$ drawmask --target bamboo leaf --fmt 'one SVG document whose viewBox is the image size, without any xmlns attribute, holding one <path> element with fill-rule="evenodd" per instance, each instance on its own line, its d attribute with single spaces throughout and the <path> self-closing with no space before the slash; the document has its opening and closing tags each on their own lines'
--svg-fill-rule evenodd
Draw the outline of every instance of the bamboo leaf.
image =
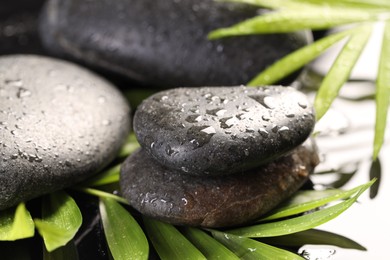
<svg viewBox="0 0 390 260">
<path fill-rule="evenodd" d="M 330 232 L 315 229 L 308 230 L 287 235 L 274 237 L 261 238 L 261 242 L 278 246 L 296 247 L 300 247 L 307 244 L 318 245 L 332 245 L 343 248 L 361 250 L 365 251 L 366 248 L 354 241 L 344 236 Z"/>
<path fill-rule="evenodd" d="M 287 76 L 310 62 L 323 53 L 327 49 L 334 44 L 338 42 L 347 36 L 352 34 L 353 30 L 349 30 L 334 34 L 330 35 L 311 44 L 301 48 L 294 52 L 284 57 L 269 67 L 258 75 L 247 84 L 248 86 L 268 85 L 276 82 Z"/>
<path fill-rule="evenodd" d="M 381 181 L 382 169 L 381 164 L 379 158 L 377 158 L 377 159 L 371 162 L 370 173 L 370 179 L 377 179 L 377 180 L 370 188 L 370 198 L 372 199 L 376 197 L 379 191 L 379 189 Z"/>
<path fill-rule="evenodd" d="M 338 204 L 315 212 L 301 216 L 290 219 L 274 222 L 246 227 L 230 230 L 226 232 L 228 233 L 248 237 L 265 237 L 285 235 L 294 233 L 310 229 L 327 222 L 332 219 L 333 219 L 349 208 L 366 189 L 370 187 L 375 180 L 373 180 L 364 185 L 354 196 Z"/>
<path fill-rule="evenodd" d="M 189 259 L 193 260 L 200 259 L 206 259 L 204 255 L 192 244 L 172 225 L 148 218 L 144 217 L 144 222 L 145 226 L 148 236 L 153 244 L 158 254 L 162 260 L 172 260 L 176 259 L 181 260 Z"/>
<path fill-rule="evenodd" d="M 89 187 L 96 186 L 100 186 L 117 182 L 119 181 L 120 169 L 120 164 L 117 165 L 112 167 L 93 177 L 82 183 L 83 184 L 80 185 Z"/>
<path fill-rule="evenodd" d="M 102 198 L 107 198 L 112 199 L 116 201 L 124 204 L 128 204 L 128 201 L 122 197 L 116 195 L 103 191 L 95 189 L 89 188 L 85 188 L 75 187 L 76 190 L 95 196 Z"/>
<path fill-rule="evenodd" d="M 373 20 L 377 17 L 372 13 L 360 10 L 355 10 L 340 8 L 304 8 L 302 9 L 289 9 L 268 13 L 249 19 L 227 28 L 218 29 L 213 31 L 208 35 L 209 39 L 218 39 L 218 38 L 234 36 L 270 33 L 284 33 L 307 29 L 326 29 L 340 25 Z"/>
<path fill-rule="evenodd" d="M 314 105 L 316 111 L 317 121 L 321 118 L 329 108 L 331 104 L 338 94 L 343 84 L 347 81 L 354 66 L 366 44 L 371 33 L 372 29 L 372 25 L 366 25 L 361 27 L 352 35 L 339 54 L 328 73 L 325 77 L 317 93 L 315 100 Z"/>
<path fill-rule="evenodd" d="M 134 218 L 130 214 L 130 213 L 114 200 L 109 198 L 101 198 L 100 200 L 99 207 L 105 235 L 109 248 L 115 260 L 126 259 L 148 259 L 149 249 L 148 242 L 143 231 Z"/>
<path fill-rule="evenodd" d="M 348 191 L 336 190 L 331 190 L 319 191 L 319 195 L 324 197 L 316 198 L 317 195 L 315 195 L 316 191 L 308 191 L 299 193 L 283 206 L 279 207 L 275 210 L 268 216 L 260 220 L 262 221 L 271 220 L 295 215 L 301 213 L 323 206 L 330 202 L 342 199 L 345 199 L 350 197 L 360 190 L 365 187 L 366 184 L 364 184 Z M 309 196 L 305 196 L 305 193 L 311 194 Z"/>
<path fill-rule="evenodd" d="M 51 252 L 56 249 L 67 244 L 76 234 L 82 223 L 82 215 L 75 201 L 69 195 L 62 191 L 58 191 L 43 198 L 42 211 L 42 219 L 34 219 L 36 227 L 43 238 L 47 251 Z"/>
<path fill-rule="evenodd" d="M 293 260 L 304 259 L 299 256 L 288 251 L 283 250 L 260 242 L 249 238 L 242 237 L 227 233 L 216 231 L 212 231 L 212 235 L 220 242 L 231 250 L 241 259 L 246 260 L 246 259 L 250 260 L 257 259 L 267 260 L 282 259 Z"/>
<path fill-rule="evenodd" d="M 118 156 L 121 158 L 126 157 L 132 153 L 140 147 L 140 146 L 138 142 L 134 133 L 131 133 L 128 137 L 126 142 L 122 147 L 120 151 Z"/>
<path fill-rule="evenodd" d="M 34 236 L 34 223 L 29 212 L 26 208 L 25 204 L 22 201 L 18 206 L 1 211 L 0 212 L 0 241 L 12 241 L 20 239 L 28 238 Z"/>
<path fill-rule="evenodd" d="M 222 260 L 229 259 L 240 259 L 236 255 L 219 242 L 207 234 L 203 231 L 197 228 L 185 227 L 182 231 L 185 236 L 202 252 L 207 259 L 224 259 Z"/>
<path fill-rule="evenodd" d="M 375 161 L 379 153 L 381 148 L 384 141 L 384 137 L 385 133 L 387 118 L 388 108 L 390 100 L 389 101 L 390 93 L 390 21 L 385 23 L 385 27 L 380 58 L 377 80 L 376 85 L 376 123 L 375 127 L 374 148 L 373 157 Z"/>
</svg>

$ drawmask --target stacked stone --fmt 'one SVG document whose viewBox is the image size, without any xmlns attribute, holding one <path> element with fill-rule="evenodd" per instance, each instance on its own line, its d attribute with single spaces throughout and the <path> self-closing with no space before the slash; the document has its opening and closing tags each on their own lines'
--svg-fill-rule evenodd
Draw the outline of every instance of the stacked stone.
<svg viewBox="0 0 390 260">
<path fill-rule="evenodd" d="M 136 111 L 134 118 L 134 130 L 142 148 L 130 156 L 122 165 L 120 182 L 122 194 L 134 208 L 142 213 L 174 224 L 210 227 L 224 227 L 242 224 L 255 219 L 267 212 L 295 192 L 307 181 L 309 174 L 318 162 L 314 148 L 300 145 L 309 137 L 315 123 L 313 109 L 305 95 L 290 87 L 275 86 L 254 88 L 238 86 L 229 87 L 178 88 L 158 93 L 143 101 Z"/>
</svg>

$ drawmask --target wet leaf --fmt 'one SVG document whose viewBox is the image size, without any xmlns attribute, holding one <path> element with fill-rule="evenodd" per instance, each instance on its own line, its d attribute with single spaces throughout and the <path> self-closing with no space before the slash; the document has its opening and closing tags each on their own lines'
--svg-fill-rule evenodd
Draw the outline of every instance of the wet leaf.
<svg viewBox="0 0 390 260">
<path fill-rule="evenodd" d="M 0 212 L 0 241 L 12 241 L 25 238 L 34 237 L 34 223 L 31 217 L 30 213 L 26 208 L 25 203 L 20 203 L 18 206 L 1 211 Z"/>
<path fill-rule="evenodd" d="M 310 229 L 320 225 L 329 221 L 335 218 L 350 207 L 364 191 L 370 187 L 375 180 L 373 180 L 364 185 L 359 189 L 355 195 L 348 199 L 333 206 L 316 211 L 312 213 L 297 217 L 285 220 L 274 222 L 250 226 L 226 231 L 227 233 L 231 233 L 237 235 L 248 237 L 265 237 L 285 235 L 294 233 Z"/>
<path fill-rule="evenodd" d="M 59 192 L 51 193 L 43 198 L 42 209 L 42 219 L 34 219 L 36 227 L 43 238 L 47 251 L 51 252 L 56 249 L 67 244 L 76 234 L 82 223 L 82 215 L 77 205 L 72 197 L 71 197 L 63 191 L 57 191 Z"/>
<path fill-rule="evenodd" d="M 281 246 L 296 247 L 300 247 L 307 244 L 318 245 L 333 245 L 342 248 L 361 250 L 365 251 L 366 248 L 354 241 L 344 236 L 330 232 L 316 229 L 312 229 L 288 235 L 273 237 L 261 238 L 261 242 L 274 245 Z"/>
<path fill-rule="evenodd" d="M 310 62 L 323 53 L 327 49 L 334 44 L 351 34 L 354 30 L 350 30 L 330 35 L 326 37 L 311 44 L 301 48 L 294 52 L 284 57 L 272 65 L 262 72 L 248 83 L 249 86 L 268 85 L 276 82 L 282 79 Z"/>
<path fill-rule="evenodd" d="M 115 195 L 114 194 L 99 190 L 90 188 L 86 188 L 76 187 L 74 189 L 85 193 L 88 194 L 102 198 L 107 198 L 112 199 L 116 201 L 124 204 L 128 204 L 128 201 L 122 197 Z"/>
<path fill-rule="evenodd" d="M 148 236 L 161 259 L 163 260 L 179 259 L 181 260 L 188 259 L 206 259 L 204 255 L 190 242 L 172 225 L 148 218 L 144 216 L 144 222 L 145 226 Z"/>
<path fill-rule="evenodd" d="M 134 133 L 131 133 L 128 137 L 125 144 L 122 147 L 118 155 L 119 157 L 120 158 L 127 157 L 141 146 L 139 144 Z"/>
<path fill-rule="evenodd" d="M 367 24 L 366 26 L 362 26 L 352 35 L 339 54 L 323 81 L 317 93 L 314 104 L 316 115 L 318 121 L 326 112 L 335 98 L 336 98 L 342 86 L 348 79 L 355 64 L 366 44 L 371 34 L 372 26 Z"/>
<path fill-rule="evenodd" d="M 303 258 L 295 254 L 285 250 L 265 244 L 255 240 L 230 234 L 217 231 L 212 231 L 213 236 L 237 255 L 241 259 L 246 259 L 250 260 L 255 259 L 269 260 L 280 259 L 289 259 L 287 260 L 303 259 Z"/>
<path fill-rule="evenodd" d="M 373 159 L 375 160 L 377 157 L 383 144 L 386 127 L 388 109 L 390 101 L 390 21 L 387 21 L 385 24 L 384 34 L 383 39 L 377 78 L 376 85 L 376 118 L 375 131 L 374 144 Z"/>
<path fill-rule="evenodd" d="M 136 221 L 127 210 L 114 200 L 109 198 L 101 198 L 100 200 L 99 207 L 102 221 L 105 235 L 110 251 L 115 260 L 126 259 L 148 259 L 149 249 L 149 245 L 147 240 L 143 231 Z"/>
<path fill-rule="evenodd" d="M 106 185 L 109 184 L 114 183 L 119 181 L 120 171 L 120 164 L 117 165 L 112 167 L 89 179 L 81 184 L 83 186 L 89 187 Z"/>
<path fill-rule="evenodd" d="M 364 184 L 348 191 L 338 190 L 333 189 L 321 191 L 303 191 L 299 192 L 285 203 L 272 212 L 266 217 L 260 220 L 261 221 L 271 220 L 299 214 L 325 205 L 333 201 L 344 199 L 348 198 L 355 194 L 360 190 L 364 188 L 368 184 Z"/>
<path fill-rule="evenodd" d="M 375 20 L 376 16 L 367 11 L 338 8 L 303 8 L 301 9 L 284 9 L 280 11 L 263 14 L 263 15 L 254 17 L 227 28 L 223 28 L 215 30 L 208 35 L 209 39 L 219 39 L 217 38 L 245 35 L 272 33 L 282 33 L 293 32 L 306 29 L 328 29 L 340 25 L 366 21 Z"/>
<path fill-rule="evenodd" d="M 372 199 L 376 197 L 378 193 L 380 184 L 381 182 L 382 169 L 381 164 L 379 158 L 376 158 L 378 159 L 372 161 L 370 169 L 370 179 L 377 179 L 377 180 L 370 188 L 370 198 Z"/>
<path fill-rule="evenodd" d="M 229 259 L 240 259 L 236 255 L 219 242 L 213 238 L 205 232 L 197 228 L 185 227 L 182 231 L 189 241 L 191 241 L 203 254 L 207 259 L 224 259 L 222 260 Z"/>
</svg>

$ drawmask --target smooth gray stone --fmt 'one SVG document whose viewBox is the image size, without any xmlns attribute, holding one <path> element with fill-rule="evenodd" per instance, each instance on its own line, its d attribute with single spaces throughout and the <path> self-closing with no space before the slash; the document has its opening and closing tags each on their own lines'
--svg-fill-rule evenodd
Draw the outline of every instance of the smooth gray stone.
<svg viewBox="0 0 390 260">
<path fill-rule="evenodd" d="M 103 79 L 80 67 L 66 62 L 44 57 L 25 55 L 14 55 L 0 57 L 0 210 L 9 207 L 21 202 L 65 187 L 76 183 L 92 175 L 105 166 L 113 159 L 130 130 L 130 109 L 126 101 L 119 91 Z"/>
<path fill-rule="evenodd" d="M 127 158 L 121 167 L 120 185 L 122 194 L 129 202 L 129 204 L 143 214 L 155 218 L 177 225 L 185 225 L 209 227 L 225 227 L 243 224 L 260 217 L 297 191 L 307 180 L 310 174 L 318 163 L 316 151 L 311 148 L 300 146 L 288 155 L 261 167 L 247 172 L 227 176 L 211 177 L 200 177 L 192 176 L 168 169 L 147 156 L 144 150 L 139 150 Z"/>
<path fill-rule="evenodd" d="M 218 175 L 229 174 L 247 170 L 256 167 L 284 154 L 305 141 L 311 133 L 315 123 L 315 119 L 312 106 L 305 95 L 290 87 L 275 86 L 254 88 L 241 86 L 239 87 L 221 87 L 181 88 L 163 91 L 156 94 L 143 101 L 138 107 L 134 117 L 134 128 L 138 141 L 148 154 L 167 167 L 195 175 Z"/>
<path fill-rule="evenodd" d="M 207 40 L 207 34 L 214 29 L 229 26 L 259 14 L 258 10 L 252 6 L 207 0 L 117 0 L 113 1 L 99 0 L 89 1 L 67 0 L 49 0 L 43 13 L 40 25 L 40 32 L 44 45 L 54 54 L 77 60 L 86 64 L 121 74 L 145 84 L 164 87 L 237 85 L 246 83 L 266 67 L 287 54 L 307 44 L 310 38 L 307 31 L 287 34 L 271 34 L 229 38 L 213 41 Z"/>
</svg>

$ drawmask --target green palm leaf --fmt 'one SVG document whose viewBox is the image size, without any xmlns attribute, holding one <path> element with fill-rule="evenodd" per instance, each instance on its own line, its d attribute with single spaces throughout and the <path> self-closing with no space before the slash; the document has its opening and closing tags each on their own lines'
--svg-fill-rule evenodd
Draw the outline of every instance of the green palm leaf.
<svg viewBox="0 0 390 260">
<path fill-rule="evenodd" d="M 382 46 L 381 55 L 379 66 L 377 81 L 376 96 L 376 122 L 375 129 L 374 148 L 373 157 L 375 161 L 380 151 L 382 145 L 384 141 L 384 136 L 386 127 L 388 107 L 389 106 L 390 88 L 390 22 L 388 21 L 385 25 L 385 29 Z"/>
<path fill-rule="evenodd" d="M 229 250 L 219 242 L 201 230 L 196 228 L 187 227 L 182 229 L 183 234 L 202 252 L 207 259 L 236 260 L 240 259 L 233 253 Z"/>
<path fill-rule="evenodd" d="M 58 248 L 67 244 L 76 234 L 82 223 L 82 215 L 77 205 L 73 199 L 63 191 L 59 191 L 48 195 L 44 198 L 42 206 L 42 219 L 34 219 L 35 225 L 39 232 L 43 238 L 47 251 L 50 252 Z"/>
<path fill-rule="evenodd" d="M 247 84 L 248 86 L 268 85 L 276 82 L 287 76 L 295 71 L 299 69 L 313 60 L 323 53 L 323 52 L 334 44 L 346 37 L 352 34 L 355 30 L 349 30 L 347 31 L 343 31 L 339 33 L 333 34 L 326 37 L 302 48 L 301 48 L 279 60 L 258 75 Z"/>
<path fill-rule="evenodd" d="M 375 180 L 373 180 L 366 184 L 361 187 L 357 194 L 347 200 L 333 206 L 308 214 L 290 219 L 274 222 L 246 227 L 225 231 L 228 233 L 248 237 L 263 237 L 278 236 L 290 234 L 310 229 L 327 222 L 333 219 L 349 208 L 357 199 L 362 193 L 372 185 Z"/>
<path fill-rule="evenodd" d="M 100 200 L 99 207 L 105 235 L 110 251 L 115 260 L 136 259 L 148 259 L 149 249 L 148 242 L 141 228 L 135 220 L 130 214 L 130 213 L 114 200 L 109 198 L 101 198 Z"/>
<path fill-rule="evenodd" d="M 147 233 L 157 252 L 161 259 L 174 260 L 187 260 L 206 259 L 204 255 L 190 242 L 172 225 L 148 218 L 144 216 L 144 222 Z"/>
<path fill-rule="evenodd" d="M 358 28 L 352 35 L 339 54 L 332 66 L 330 70 L 325 77 L 317 93 L 314 105 L 316 113 L 317 119 L 318 120 L 322 117 L 329 108 L 331 104 L 338 94 L 340 89 L 348 79 L 353 68 L 366 44 L 370 36 L 372 28 L 372 25 L 365 25 Z"/>
<path fill-rule="evenodd" d="M 12 241 L 16 240 L 30 237 L 34 236 L 34 223 L 29 212 L 26 208 L 25 203 L 21 203 L 16 207 L 7 209 L 0 212 L 0 241 Z"/>
<path fill-rule="evenodd" d="M 249 238 L 237 236 L 232 234 L 216 231 L 212 231 L 212 235 L 219 241 L 235 253 L 240 259 L 247 260 L 253 260 L 257 259 L 270 260 L 278 259 L 295 260 L 302 260 L 303 258 L 299 256 L 288 251 L 271 246 Z"/>
</svg>

